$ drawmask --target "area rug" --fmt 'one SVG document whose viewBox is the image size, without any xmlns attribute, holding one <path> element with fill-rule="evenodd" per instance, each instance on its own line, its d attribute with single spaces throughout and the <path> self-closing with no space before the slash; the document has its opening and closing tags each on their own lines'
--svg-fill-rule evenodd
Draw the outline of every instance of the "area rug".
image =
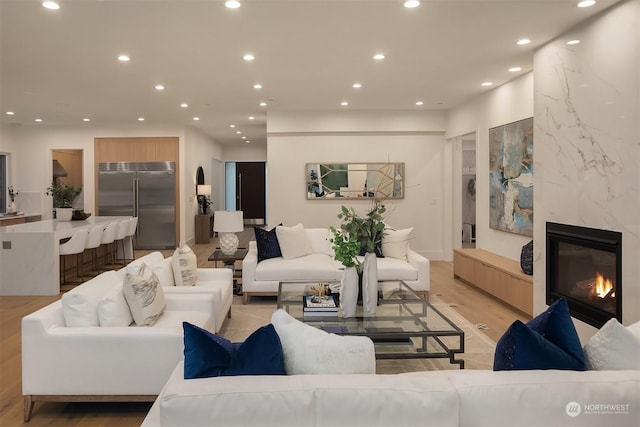
<svg viewBox="0 0 640 427">
<path fill-rule="evenodd" d="M 461 329 L 465 332 L 465 349 L 464 353 L 456 355 L 456 360 L 465 360 L 465 369 L 492 369 L 495 343 L 482 332 L 483 325 L 474 325 L 455 311 L 455 307 L 451 307 L 442 301 L 438 295 L 430 295 L 430 303 Z M 275 297 L 253 297 L 248 305 L 243 305 L 239 296 L 235 296 L 231 311 L 232 317 L 227 319 L 219 333 L 226 338 L 235 342 L 242 341 L 258 328 L 270 323 L 271 316 L 276 308 Z M 377 360 L 376 371 L 381 374 L 434 370 L 459 369 L 457 365 L 450 364 L 448 359 L 409 359 L 397 360 Z"/>
</svg>

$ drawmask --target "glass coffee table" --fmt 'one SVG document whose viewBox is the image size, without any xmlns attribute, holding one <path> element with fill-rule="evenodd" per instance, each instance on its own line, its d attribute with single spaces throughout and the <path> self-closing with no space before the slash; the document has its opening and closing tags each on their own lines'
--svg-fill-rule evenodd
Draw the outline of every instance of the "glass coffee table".
<svg viewBox="0 0 640 427">
<path fill-rule="evenodd" d="M 456 354 L 464 352 L 464 332 L 438 310 L 419 296 L 404 281 L 392 281 L 379 283 L 379 301 L 375 315 L 364 315 L 362 305 L 358 305 L 355 317 L 344 319 L 340 311 L 330 315 L 309 317 L 303 311 L 303 297 L 315 293 L 309 288 L 319 283 L 279 282 L 277 306 L 285 310 L 295 318 L 309 325 L 340 335 L 367 336 L 374 342 L 376 359 L 448 358 L 450 363 L 459 365 L 460 369 L 464 369 L 464 360 L 456 360 Z M 338 282 L 321 282 L 330 285 Z"/>
</svg>

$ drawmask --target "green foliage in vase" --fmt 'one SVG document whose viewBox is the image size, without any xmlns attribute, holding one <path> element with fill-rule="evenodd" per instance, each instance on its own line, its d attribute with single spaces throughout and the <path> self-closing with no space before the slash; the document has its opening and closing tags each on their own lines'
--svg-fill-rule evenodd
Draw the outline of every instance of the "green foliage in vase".
<svg viewBox="0 0 640 427">
<path fill-rule="evenodd" d="M 71 208 L 74 201 L 81 191 L 81 187 L 75 187 L 71 185 L 62 183 L 56 178 L 51 185 L 46 190 L 45 194 L 53 197 L 53 208 Z"/>
<path fill-rule="evenodd" d="M 375 252 L 375 248 L 381 241 L 385 227 L 384 219 L 387 211 L 385 205 L 378 199 L 372 201 L 369 211 L 363 216 L 357 212 L 354 208 L 341 207 L 341 212 L 336 216 L 343 221 L 338 230 L 334 227 L 329 227 L 333 237 L 330 241 L 335 254 L 334 258 L 346 266 L 356 266 L 360 271 L 360 264 L 356 257 L 363 248 L 366 252 Z"/>
</svg>

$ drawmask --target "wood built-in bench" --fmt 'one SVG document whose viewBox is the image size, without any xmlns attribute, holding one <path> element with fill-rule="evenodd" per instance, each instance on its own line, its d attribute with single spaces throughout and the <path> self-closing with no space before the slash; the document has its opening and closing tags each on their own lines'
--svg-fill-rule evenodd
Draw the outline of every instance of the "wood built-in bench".
<svg viewBox="0 0 640 427">
<path fill-rule="evenodd" d="M 526 314 L 533 316 L 533 277 L 522 273 L 519 262 L 479 249 L 456 249 L 454 253 L 454 277 L 479 288 L 503 301 Z"/>
</svg>

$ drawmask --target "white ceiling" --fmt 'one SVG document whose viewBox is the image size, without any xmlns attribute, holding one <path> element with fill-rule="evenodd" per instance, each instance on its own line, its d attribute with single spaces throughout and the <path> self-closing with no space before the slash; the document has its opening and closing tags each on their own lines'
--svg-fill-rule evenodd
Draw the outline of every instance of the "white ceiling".
<svg viewBox="0 0 640 427">
<path fill-rule="evenodd" d="M 193 125 L 223 144 L 244 144 L 240 137 L 246 135 L 252 144 L 266 144 L 266 111 L 317 110 L 386 110 L 447 109 L 490 89 L 480 85 L 487 80 L 498 86 L 532 69 L 533 50 L 618 1 L 600 0 L 591 8 L 576 8 L 577 0 L 424 0 L 417 9 L 405 9 L 401 0 L 243 0 L 241 9 L 225 9 L 223 0 L 59 0 L 62 9 L 54 11 L 43 8 L 38 0 L 0 0 L 0 101 L 3 124 L 109 126 L 135 123 L 138 127 L 159 124 Z M 387 58 L 379 63 L 371 58 L 376 52 L 383 52 Z M 531 45 L 517 46 L 515 42 L 524 37 L 532 39 Z M 125 52 L 132 60 L 122 64 L 115 58 Z M 257 57 L 252 63 L 243 60 L 243 54 L 251 52 Z M 521 72 L 511 73 L 506 70 L 513 66 L 523 67 Z M 153 88 L 158 82 L 167 87 L 162 93 Z M 360 89 L 352 89 L 353 82 L 363 83 Z M 253 90 L 254 83 L 262 83 L 263 89 Z M 258 102 L 268 100 L 268 107 L 260 107 Z M 419 99 L 425 103 L 420 108 L 414 104 Z M 179 108 L 181 102 L 189 103 L 189 108 Z M 349 107 L 340 106 L 340 101 L 349 101 Z"/>
</svg>

